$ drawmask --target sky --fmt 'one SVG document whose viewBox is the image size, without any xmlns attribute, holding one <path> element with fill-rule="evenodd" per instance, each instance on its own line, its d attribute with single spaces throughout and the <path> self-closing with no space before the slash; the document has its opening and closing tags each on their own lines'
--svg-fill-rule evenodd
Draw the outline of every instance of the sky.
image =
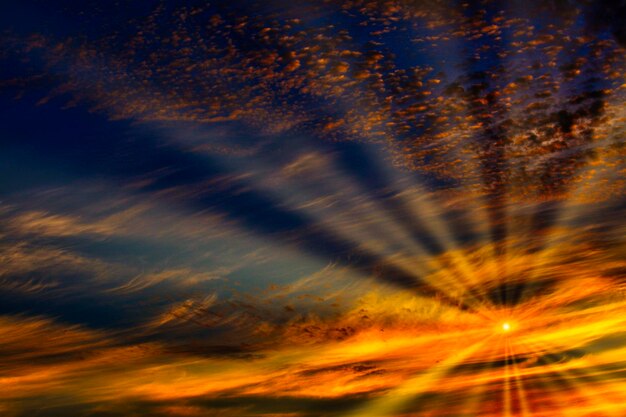
<svg viewBox="0 0 626 417">
<path fill-rule="evenodd" d="M 418 0 L 186 1 L 23 1 L 4 2 L 0 19 L 0 415 L 8 417 L 214 416 L 219 417 L 434 417 L 624 416 L 626 412 L 626 7 L 624 0 L 476 1 Z"/>
</svg>

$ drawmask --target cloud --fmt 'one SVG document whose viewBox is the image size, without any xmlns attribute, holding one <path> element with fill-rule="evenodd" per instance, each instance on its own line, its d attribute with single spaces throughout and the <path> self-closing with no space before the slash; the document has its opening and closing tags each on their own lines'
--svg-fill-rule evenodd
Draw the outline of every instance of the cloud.
<svg viewBox="0 0 626 417">
<path fill-rule="evenodd" d="M 0 84 L 22 96 L 15 104 L 39 131 L 4 117 L 10 139 L 10 189 L 0 207 L 0 325 L 1 411 L 10 415 L 124 415 L 323 416 L 559 414 L 623 412 L 624 265 L 624 111 L 623 49 L 615 21 L 584 2 L 573 8 L 557 2 L 519 7 L 497 4 L 355 0 L 289 4 L 215 4 L 192 7 L 166 3 L 123 12 L 115 5 L 65 7 L 63 25 L 47 23 L 41 34 L 5 36 L 1 57 L 10 76 Z M 35 179 L 23 173 L 22 162 L 41 171 Z"/>
</svg>

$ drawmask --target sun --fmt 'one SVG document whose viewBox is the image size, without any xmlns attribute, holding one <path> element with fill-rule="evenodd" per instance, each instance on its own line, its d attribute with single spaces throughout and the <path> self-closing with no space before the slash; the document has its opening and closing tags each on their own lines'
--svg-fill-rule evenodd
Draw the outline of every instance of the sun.
<svg viewBox="0 0 626 417">
<path fill-rule="evenodd" d="M 491 331 L 494 333 L 503 335 L 504 334 L 509 334 L 514 332 L 518 330 L 518 324 L 514 321 L 507 319 L 502 319 L 495 322 L 497 323 L 492 323 Z"/>
</svg>

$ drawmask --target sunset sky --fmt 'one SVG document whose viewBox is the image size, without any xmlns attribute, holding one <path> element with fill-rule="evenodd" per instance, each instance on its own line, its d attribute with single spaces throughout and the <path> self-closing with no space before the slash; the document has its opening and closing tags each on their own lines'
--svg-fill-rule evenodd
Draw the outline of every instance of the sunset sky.
<svg viewBox="0 0 626 417">
<path fill-rule="evenodd" d="M 420 0 L 164 1 L 61 1 L 4 1 L 0 16 L 0 416 L 5 417 L 473 417 L 624 417 L 626 413 L 626 4 L 623 0 L 475 1 Z"/>
</svg>

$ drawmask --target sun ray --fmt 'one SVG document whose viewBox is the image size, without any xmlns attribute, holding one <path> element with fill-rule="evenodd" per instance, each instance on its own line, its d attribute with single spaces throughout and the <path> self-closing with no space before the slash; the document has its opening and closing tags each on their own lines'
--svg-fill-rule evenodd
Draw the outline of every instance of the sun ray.
<svg viewBox="0 0 626 417">
<path fill-rule="evenodd" d="M 518 400 L 520 405 L 521 417 L 527 417 L 532 415 L 524 388 L 522 379 L 520 376 L 520 371 L 514 359 L 512 364 L 513 368 L 513 375 L 516 381 L 516 385 L 518 397 Z M 514 349 L 514 344 L 507 340 L 509 351 L 512 355 L 513 359 L 517 356 Z"/>
<path fill-rule="evenodd" d="M 547 379 L 548 375 L 557 375 L 567 387 L 574 390 L 580 395 L 585 398 L 586 403 L 589 405 L 597 403 L 600 398 L 606 398 L 606 394 L 601 392 L 592 385 L 577 383 L 579 377 L 573 374 L 567 366 L 559 366 L 555 363 L 547 363 L 541 366 L 547 368 L 547 372 L 540 372 L 540 375 L 545 374 Z M 548 354 L 552 351 L 554 346 L 547 344 L 535 344 L 531 345 L 527 345 L 534 351 L 539 352 L 543 352 L 544 355 Z M 607 415 L 616 417 L 621 415 L 621 411 L 617 410 L 605 409 L 604 412 Z M 620 403 L 622 401 L 617 400 L 614 404 Z M 556 347 L 558 351 L 561 347 Z M 601 382 L 599 378 L 596 382 Z"/>
<path fill-rule="evenodd" d="M 491 337 L 489 337 L 483 341 L 476 342 L 450 356 L 433 366 L 424 373 L 410 379 L 399 386 L 392 389 L 381 397 L 370 400 L 366 405 L 346 414 L 345 417 L 382 417 L 391 416 L 420 394 L 423 393 L 429 389 L 456 366 L 464 361 L 474 353 L 484 346 Z"/>
</svg>

